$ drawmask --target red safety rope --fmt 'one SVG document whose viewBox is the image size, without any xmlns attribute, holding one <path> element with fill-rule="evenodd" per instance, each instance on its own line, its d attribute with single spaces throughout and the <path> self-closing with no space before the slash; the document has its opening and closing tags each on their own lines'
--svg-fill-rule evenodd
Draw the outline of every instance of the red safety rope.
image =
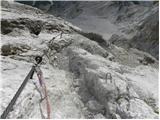
<svg viewBox="0 0 160 120">
<path fill-rule="evenodd" d="M 37 75 L 39 80 L 40 86 L 41 86 L 44 93 L 44 94 L 46 101 L 47 117 L 47 119 L 50 119 L 51 108 L 50 105 L 48 95 L 47 89 L 43 78 L 43 74 L 40 68 L 39 69 L 38 71 L 37 69 Z"/>
</svg>

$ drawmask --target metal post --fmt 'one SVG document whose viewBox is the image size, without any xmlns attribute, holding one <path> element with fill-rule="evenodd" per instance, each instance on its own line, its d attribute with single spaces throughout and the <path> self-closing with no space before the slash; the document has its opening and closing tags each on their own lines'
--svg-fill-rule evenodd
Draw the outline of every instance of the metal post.
<svg viewBox="0 0 160 120">
<path fill-rule="evenodd" d="M 108 81 L 109 79 L 111 84 L 112 82 L 112 77 L 111 73 L 107 73 L 106 76 L 106 80 Z"/>
<path fill-rule="evenodd" d="M 32 66 L 32 69 L 30 71 L 21 85 L 15 95 L 12 99 L 11 101 L 1 116 L 1 119 L 5 119 L 9 113 L 12 109 L 17 99 L 26 85 L 28 81 L 31 77 L 31 74 L 32 76 L 35 70 L 35 67 L 37 66 Z"/>
</svg>

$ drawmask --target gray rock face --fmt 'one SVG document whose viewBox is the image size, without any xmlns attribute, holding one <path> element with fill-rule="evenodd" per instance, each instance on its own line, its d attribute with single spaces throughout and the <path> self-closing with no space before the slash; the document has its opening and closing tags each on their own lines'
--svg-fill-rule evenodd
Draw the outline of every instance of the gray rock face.
<svg viewBox="0 0 160 120">
<path fill-rule="evenodd" d="M 47 1 L 45 5 L 44 2 L 38 2 L 34 4 L 37 4 L 32 6 L 34 6 L 45 11 L 46 11 L 47 9 L 48 13 L 63 17 L 67 20 L 80 27 L 84 30 L 86 31 L 93 32 L 103 35 L 107 40 L 111 37 L 112 40 L 112 35 L 116 34 L 120 37 L 114 39 L 116 39 L 114 43 L 119 46 L 125 48 L 130 48 L 130 47 L 139 49 L 140 50 L 150 53 L 150 54 L 158 59 L 159 51 L 159 40 L 158 42 L 159 34 L 158 9 L 158 2 L 148 1 L 109 1 L 111 2 L 105 1 L 100 1 L 88 2 L 82 1 L 72 2 L 56 1 L 52 3 L 51 3 Z M 46 4 L 47 4 L 51 5 L 49 7 L 45 8 Z M 22 3 L 29 4 L 31 3 L 24 2 Z M 45 9 L 46 8 L 46 10 L 43 9 L 43 5 Z M 91 26 L 95 26 L 96 27 L 89 27 Z M 90 26 L 86 26 L 89 24 Z M 89 20 L 92 19 L 92 21 Z"/>
<path fill-rule="evenodd" d="M 104 114 L 105 113 L 105 109 L 103 105 L 100 105 L 97 101 L 93 100 L 89 100 L 91 101 L 88 101 L 86 106 L 87 106 L 90 111 L 96 113 L 103 113 Z"/>
<path fill-rule="evenodd" d="M 114 71 L 116 68 L 112 66 L 114 66 L 118 67 L 120 65 L 111 63 L 103 58 L 94 56 L 87 52 L 87 51 L 80 49 L 76 48 L 78 49 L 70 49 L 69 52 L 70 59 L 70 63 L 69 65 L 72 71 L 78 76 L 83 78 L 86 84 L 88 90 L 99 102 L 105 106 L 106 111 L 105 116 L 108 118 L 119 118 L 116 116 L 120 116 L 122 118 L 151 118 L 157 118 L 157 116 L 154 112 L 151 107 L 146 104 L 139 96 L 133 88 L 132 82 L 127 80 L 126 78 L 119 74 L 118 74 Z M 108 72 L 112 74 L 112 83 L 110 80 L 109 83 L 106 79 L 106 73 Z M 93 105 L 91 104 L 90 106 L 93 110 Z M 138 109 L 141 108 L 143 105 L 144 109 Z M 109 66 L 110 64 L 112 67 L 111 69 Z M 133 106 L 137 106 L 135 107 L 133 109 Z"/>
<path fill-rule="evenodd" d="M 114 34 L 114 36 L 113 34 L 109 40 L 110 43 L 111 41 L 111 43 L 116 45 L 119 46 L 123 47 L 123 48 L 127 49 L 131 48 L 131 44 L 128 40 L 128 39 L 123 36 L 120 36 L 116 34 Z"/>
<path fill-rule="evenodd" d="M 105 50 L 95 42 L 91 41 L 79 35 L 71 35 L 73 40 L 71 45 L 65 45 L 67 46 L 59 51 L 64 56 L 69 57 L 69 59 L 65 59 L 69 62 L 69 66 L 70 71 L 74 73 L 76 77 L 81 79 L 82 84 L 77 83 L 78 81 L 74 85 L 79 90 L 76 90 L 80 93 L 82 98 L 85 102 L 88 109 L 91 113 L 88 113 L 87 118 L 93 118 L 105 116 L 107 118 L 158 118 L 155 112 L 158 108 L 154 107 L 150 103 L 146 103 L 146 99 L 150 96 L 141 96 L 141 93 L 144 93 L 145 90 L 139 90 L 141 87 L 141 85 L 137 87 L 132 80 L 132 79 L 125 77 L 125 74 L 135 74 L 132 69 L 109 60 L 109 59 L 104 57 L 101 53 L 110 52 L 110 49 Z M 107 73 L 111 73 L 112 77 L 112 80 L 107 80 L 106 75 Z M 121 51 L 120 48 L 116 48 L 112 46 L 111 48 L 113 51 L 111 52 Z M 157 106 L 157 98 L 153 97 L 155 106 Z M 86 89 L 87 94 L 83 95 L 85 93 L 81 93 L 82 89 Z M 139 107 L 145 107 L 145 110 L 138 110 Z M 62 39 L 59 39 L 59 43 L 58 41 L 57 44 L 61 45 Z M 137 106 L 137 108 L 132 108 L 130 105 Z M 136 75 L 139 80 L 141 75 Z M 137 53 L 142 57 L 143 53 Z M 70 39 L 66 39 L 66 41 L 70 42 Z M 83 46 L 82 43 L 85 43 L 86 47 Z M 90 50 L 86 49 L 88 48 L 93 48 Z M 129 54 L 133 55 L 133 51 Z M 138 60 L 138 56 L 134 57 Z M 119 59 L 116 56 L 115 60 Z M 143 76 L 147 77 L 144 73 Z M 94 99 L 98 100 L 97 103 Z M 140 116 L 139 111 L 141 114 Z M 132 63 L 132 61 L 129 62 Z M 136 51 L 135 52 L 137 55 Z M 61 62 L 60 58 L 59 59 Z"/>
<path fill-rule="evenodd" d="M 145 51 L 149 53 L 158 59 L 159 59 L 159 55 L 158 57 L 159 51 L 159 22 L 157 14 L 158 14 L 158 9 L 159 9 L 157 5 L 151 12 L 150 15 L 149 15 L 142 21 L 141 21 L 139 26 L 138 27 L 137 34 L 131 39 L 131 43 L 132 47 L 137 48 L 140 50 L 141 50 Z"/>
<path fill-rule="evenodd" d="M 159 49 L 159 26 L 158 28 L 159 21 L 157 16 L 158 14 L 158 6 L 154 5 L 156 6 L 154 8 L 150 10 L 149 14 L 144 18 L 143 18 L 139 21 L 136 24 L 133 29 L 134 29 L 134 35 L 129 35 L 133 37 L 129 38 L 127 38 L 123 35 L 112 35 L 110 39 L 108 40 L 112 43 L 116 45 L 127 49 L 132 48 L 136 48 L 138 49 L 149 53 L 157 59 L 158 59 Z M 132 32 L 129 34 L 133 34 L 133 30 Z"/>
<path fill-rule="evenodd" d="M 80 1 L 74 2 L 70 2 L 56 1 L 52 3 L 53 2 L 45 1 L 47 2 L 42 1 L 44 2 L 35 2 L 35 4 L 31 4 L 30 2 L 22 2 L 22 3 L 31 5 L 48 12 L 48 13 L 60 16 L 77 25 L 83 29 L 90 32 L 94 32 L 103 35 L 108 41 L 108 39 L 116 45 L 117 45 L 124 48 L 136 48 L 143 51 L 150 53 L 150 54 L 158 59 L 159 51 L 159 30 L 158 9 L 158 5 L 156 2 L 150 1 L 113 1 L 109 2 L 105 1 L 86 2 Z M 86 26 L 87 23 L 97 27 L 94 28 L 90 28 Z M 109 31 L 113 31 L 107 37 L 105 36 Z M 116 30 L 112 30 L 108 31 L 107 27 L 111 29 L 115 27 Z M 89 17 L 96 20 L 89 21 Z M 102 22 L 102 25 L 99 23 L 97 23 L 97 21 Z M 111 24 L 107 24 L 108 21 L 112 23 Z M 96 24 L 100 24 L 99 26 L 94 25 Z M 114 35 L 114 36 L 109 37 L 110 35 Z M 119 37 L 117 37 L 113 34 L 115 34 Z M 116 25 L 120 26 L 121 27 L 117 27 Z M 45 5 L 49 5 L 48 7 Z M 98 27 L 100 26 L 101 28 Z M 124 37 L 127 36 L 129 37 Z"/>
<path fill-rule="evenodd" d="M 1 51 L 2 59 L 2 76 L 4 81 L 0 93 L 2 93 L 1 114 L 8 104 L 12 96 L 11 95 L 16 92 L 17 88 L 20 84 L 28 71 L 33 64 L 35 55 L 44 55 L 43 60 L 40 66 L 44 74 L 44 79 L 46 84 L 51 107 L 51 118 L 95 118 L 103 119 L 110 118 L 119 119 L 123 118 L 134 119 L 140 118 L 145 119 L 149 118 L 151 119 L 158 118 L 159 113 L 158 72 L 158 61 L 153 57 L 147 53 L 128 47 L 128 39 L 125 35 L 120 37 L 116 35 L 112 37 L 111 43 L 107 45 L 101 44 L 99 40 L 91 40 L 77 33 L 75 29 L 80 29 L 62 19 L 45 13 L 35 8 L 16 3 L 8 3 L 7 1 L 3 1 L 2 5 L 2 33 L 1 31 L 2 41 Z M 46 114 L 45 110 L 46 106 L 45 102 L 40 102 L 41 98 L 34 83 L 39 85 L 36 76 L 33 76 L 33 80 L 29 80 L 28 84 L 19 98 L 13 110 L 6 118 L 45 118 Z M 133 3 L 131 4 L 127 2 L 120 5 L 120 9 L 122 13 L 128 9 Z M 118 2 L 115 4 L 107 2 L 107 6 L 109 5 L 112 9 L 119 6 Z M 142 28 L 143 33 L 148 30 L 149 25 L 144 24 Z M 147 23 L 154 25 L 149 18 Z M 63 32 L 62 36 L 54 37 L 62 33 Z M 97 7 L 97 1 L 93 4 Z M 91 5 L 87 1 L 87 6 Z M 119 47 L 114 44 L 125 47 Z M 105 7 L 101 10 L 105 11 Z M 126 10 L 122 8 L 126 6 Z"/>
<path fill-rule="evenodd" d="M 95 42 L 88 39 L 82 36 L 78 35 L 73 38 L 76 39 L 76 42 L 73 43 L 73 45 L 78 47 L 82 48 L 90 53 L 99 55 L 103 57 L 107 58 L 109 54 L 108 51 L 101 47 L 98 43 L 99 42 Z"/>
</svg>

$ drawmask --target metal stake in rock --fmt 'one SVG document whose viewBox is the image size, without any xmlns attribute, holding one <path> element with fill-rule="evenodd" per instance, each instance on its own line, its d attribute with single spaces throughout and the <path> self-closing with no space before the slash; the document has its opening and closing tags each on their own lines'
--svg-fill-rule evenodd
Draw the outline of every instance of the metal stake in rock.
<svg viewBox="0 0 160 120">
<path fill-rule="evenodd" d="M 8 117 L 9 111 L 10 113 L 13 109 L 13 107 L 21 93 L 25 87 L 28 81 L 28 80 L 32 78 L 35 70 L 38 64 L 42 62 L 42 57 L 41 56 L 37 56 L 35 59 L 37 63 L 36 65 L 32 66 L 32 69 L 30 71 L 21 85 L 14 96 L 11 101 L 3 112 L 1 116 L 1 119 L 6 119 L 7 115 Z"/>
<path fill-rule="evenodd" d="M 110 80 L 110 83 L 112 83 L 112 77 L 111 73 L 106 73 L 106 81 Z"/>
<path fill-rule="evenodd" d="M 26 85 L 31 76 L 34 72 L 35 71 L 35 67 L 34 65 L 28 74 L 23 82 L 14 96 L 11 101 L 8 105 L 4 111 L 1 116 L 1 119 L 6 119 L 7 115 L 8 117 L 9 111 L 10 113 L 13 109 L 13 107 L 21 93 Z"/>
<path fill-rule="evenodd" d="M 62 37 L 63 31 L 61 31 L 60 36 L 61 39 Z"/>
</svg>

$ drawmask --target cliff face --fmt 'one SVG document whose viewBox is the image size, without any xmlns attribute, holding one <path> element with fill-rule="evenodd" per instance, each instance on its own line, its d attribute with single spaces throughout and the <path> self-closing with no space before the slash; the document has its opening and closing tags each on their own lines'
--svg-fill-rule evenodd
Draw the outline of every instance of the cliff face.
<svg viewBox="0 0 160 120">
<path fill-rule="evenodd" d="M 38 55 L 43 55 L 43 60 L 40 66 L 43 72 L 44 79 L 46 84 L 51 107 L 51 118 L 95 118 L 93 119 L 108 118 L 158 118 L 159 113 L 158 100 L 158 67 L 159 62 L 149 54 L 133 48 L 125 49 L 110 43 L 96 34 L 89 34 L 68 22 L 64 19 L 48 14 L 41 10 L 30 6 L 14 2 L 2 1 L 2 8 L 1 31 L 1 38 L 2 42 L 1 47 L 1 63 L 2 85 L 0 91 L 2 98 L 0 113 L 3 112 L 34 63 L 35 63 L 34 58 Z M 22 93 L 18 99 L 13 109 L 7 117 L 8 118 L 46 118 L 46 105 L 44 100 L 43 102 L 39 93 L 40 88 L 37 77 L 35 74 L 32 79 L 30 79 Z M 144 19 L 148 24 L 140 24 L 143 28 L 136 28 L 144 32 L 145 32 L 151 23 L 153 27 L 154 22 L 148 22 L 149 16 Z M 121 39 L 114 34 L 114 38 Z M 77 2 L 70 2 L 73 4 L 77 4 Z M 109 36 L 112 36 L 113 34 L 109 32 Z M 55 37 L 60 34 L 63 34 L 61 36 Z M 121 41 L 127 40 L 126 38 Z M 88 3 L 84 5 L 91 4 L 87 2 Z M 106 4 L 111 4 L 110 2 Z"/>
<path fill-rule="evenodd" d="M 99 2 L 97 1 L 91 2 L 87 1 L 75 2 L 71 2 L 59 1 L 51 2 L 47 1 L 49 2 L 34 2 L 33 6 L 43 10 L 48 13 L 61 17 L 81 28 L 85 31 L 98 33 L 99 34 L 103 35 L 104 38 L 112 42 L 113 36 L 111 35 L 117 35 L 122 38 L 120 42 L 119 40 L 121 39 L 114 40 L 114 44 L 115 44 L 124 48 L 127 46 L 131 47 L 136 48 L 149 53 L 157 59 L 158 59 L 159 55 L 159 51 L 158 46 L 159 42 L 158 38 L 159 38 L 158 32 L 159 34 L 159 16 L 158 18 L 159 13 L 158 8 L 159 10 L 158 2 L 148 1 L 113 1 L 108 2 L 103 1 Z M 29 4 L 28 2 L 24 2 L 22 3 Z M 118 44 L 121 42 L 122 44 Z M 125 44 L 125 46 L 121 45 Z M 125 42 L 123 41 L 128 40 Z"/>
<path fill-rule="evenodd" d="M 133 43 L 133 47 L 137 48 L 141 50 L 143 50 L 149 53 L 154 56 L 158 59 L 159 59 L 159 54 L 158 56 L 159 52 L 159 21 L 158 17 L 159 13 L 159 8 L 158 6 L 156 7 L 151 11 L 150 15 L 149 15 L 142 21 L 140 21 L 139 25 L 136 32 L 137 33 L 131 40 L 132 45 Z"/>
</svg>

